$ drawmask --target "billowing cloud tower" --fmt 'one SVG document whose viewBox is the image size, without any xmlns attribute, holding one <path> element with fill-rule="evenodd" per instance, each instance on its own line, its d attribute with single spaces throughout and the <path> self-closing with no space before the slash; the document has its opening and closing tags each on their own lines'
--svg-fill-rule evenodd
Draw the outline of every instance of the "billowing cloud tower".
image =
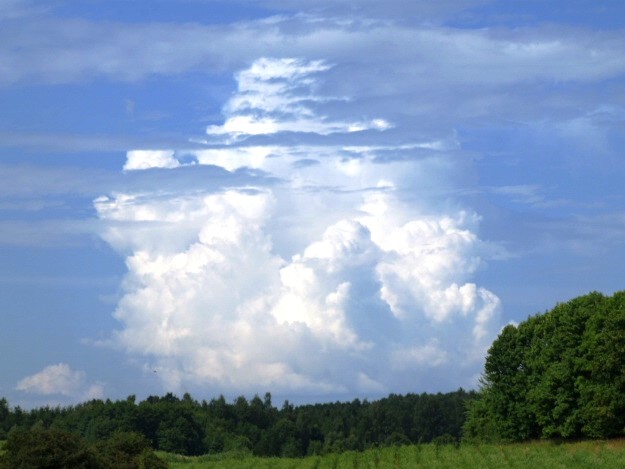
<svg viewBox="0 0 625 469">
<path fill-rule="evenodd" d="M 209 389 L 221 392 L 265 392 L 317 395 L 376 395 L 380 393 L 446 389 L 473 385 L 481 369 L 484 353 L 499 327 L 499 301 L 496 295 L 471 281 L 493 248 L 478 238 L 479 215 L 455 205 L 445 195 L 453 165 L 454 140 L 392 143 L 393 124 L 381 116 L 360 116 L 345 120 L 341 107 L 350 97 L 324 96 L 319 90 L 331 65 L 321 61 L 262 58 L 235 76 L 239 87 L 224 107 L 224 123 L 208 127 L 204 150 L 129 150 L 124 170 L 128 173 L 156 174 L 168 184 L 99 197 L 94 203 L 103 225 L 102 237 L 126 259 L 127 273 L 122 287 L 123 293 L 114 313 L 121 326 L 112 340 L 130 354 L 143 360 L 146 370 L 157 370 L 167 389 Z M 213 175 L 187 182 L 191 173 Z"/>
</svg>

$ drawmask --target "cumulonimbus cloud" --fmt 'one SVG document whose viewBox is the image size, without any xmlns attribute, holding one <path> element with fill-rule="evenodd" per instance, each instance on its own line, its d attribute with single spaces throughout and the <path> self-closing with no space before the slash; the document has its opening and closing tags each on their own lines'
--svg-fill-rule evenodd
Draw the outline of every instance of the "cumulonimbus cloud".
<svg viewBox="0 0 625 469">
<path fill-rule="evenodd" d="M 318 61 L 263 58 L 236 75 L 239 90 L 224 107 L 224 125 L 208 127 L 209 138 L 215 139 L 212 149 L 181 151 L 129 151 L 126 171 L 165 170 L 182 179 L 182 167 L 218 166 L 229 172 L 250 169 L 249 177 L 238 185 L 212 183 L 202 190 L 186 190 L 183 179 L 178 190 L 116 193 L 98 198 L 94 204 L 103 223 L 102 237 L 125 257 L 128 271 L 123 284 L 124 293 L 114 313 L 121 325 L 113 340 L 131 355 L 143 357 L 149 369 L 155 369 L 167 389 L 194 387 L 232 392 L 293 392 L 313 394 L 362 394 L 471 385 L 479 372 L 485 349 L 498 329 L 499 300 L 496 295 L 470 281 L 488 254 L 488 246 L 477 235 L 479 216 L 468 209 L 442 209 L 419 197 L 420 189 L 440 176 L 443 185 L 445 146 L 423 141 L 401 146 L 355 145 L 351 139 L 354 121 L 318 113 L 318 104 L 336 98 L 319 96 L 313 91 L 329 65 Z M 332 132 L 332 143 L 314 145 L 282 140 L 277 130 L 299 135 L 313 133 L 322 138 Z M 276 125 L 270 128 L 231 126 L 238 118 L 271 119 Z M 361 130 L 381 134 L 391 125 L 379 115 Z M 259 133 L 272 138 L 269 144 L 246 145 L 244 140 Z M 428 150 L 429 158 L 414 157 L 415 150 Z M 383 159 L 379 154 L 389 151 L 402 157 Z"/>
</svg>

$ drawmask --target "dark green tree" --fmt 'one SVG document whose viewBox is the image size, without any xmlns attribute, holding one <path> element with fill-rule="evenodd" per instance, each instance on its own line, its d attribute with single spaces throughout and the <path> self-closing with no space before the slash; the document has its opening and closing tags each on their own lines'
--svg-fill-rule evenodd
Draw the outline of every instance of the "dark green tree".
<svg viewBox="0 0 625 469">
<path fill-rule="evenodd" d="M 101 469 L 167 469 L 167 464 L 155 455 L 151 447 L 148 439 L 144 436 L 135 432 L 117 432 L 110 438 L 102 442 L 96 443 L 96 452 Z"/>
<path fill-rule="evenodd" d="M 9 429 L 11 428 L 7 426 L 10 424 L 9 418 L 11 413 L 9 407 L 7 400 L 3 397 L 0 401 L 0 440 L 6 439 Z"/>
<path fill-rule="evenodd" d="M 602 438 L 623 435 L 625 431 L 625 292 L 619 292 L 610 297 L 594 292 L 558 305 L 544 314 L 529 318 L 517 326 L 506 326 L 489 350 L 484 370 L 481 397 L 470 404 L 464 430 L 466 439 L 479 439 L 522 440 L 530 438 L 576 438 L 583 437 Z"/>
<path fill-rule="evenodd" d="M 47 429 L 40 427 L 36 427 L 31 430 L 20 428 L 13 429 L 9 434 L 5 447 L 5 453 L 0 461 L 4 469 L 57 469 L 61 468 L 84 469 L 100 469 L 100 465 L 96 453 L 89 448 L 77 435 L 57 429 Z"/>
<path fill-rule="evenodd" d="M 595 438 L 606 438 L 622 435 L 625 428 L 625 292 L 618 292 L 606 300 L 603 305 L 589 320 L 580 347 L 580 373 L 575 382 L 579 395 L 579 418 L 583 434 Z"/>
</svg>

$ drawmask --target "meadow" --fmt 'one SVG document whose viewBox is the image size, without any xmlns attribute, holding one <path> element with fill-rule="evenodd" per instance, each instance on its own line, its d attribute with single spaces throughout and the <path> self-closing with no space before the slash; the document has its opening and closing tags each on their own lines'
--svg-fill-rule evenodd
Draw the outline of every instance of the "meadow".
<svg viewBox="0 0 625 469">
<path fill-rule="evenodd" d="M 162 452 L 156 453 L 167 462 L 170 469 L 414 469 L 425 468 L 429 469 L 510 468 L 555 469 L 586 468 L 619 469 L 625 467 L 625 439 L 559 443 L 547 441 L 509 444 L 463 444 L 458 446 L 450 445 L 423 444 L 371 449 L 363 452 L 348 452 L 300 458 L 255 457 L 248 454 L 228 453 L 192 457 Z M 3 453 L 5 441 L 0 441 L 0 454 Z"/>
<path fill-rule="evenodd" d="M 187 457 L 161 453 L 160 456 L 167 460 L 172 469 L 362 469 L 469 468 L 536 468 L 625 468 L 625 440 L 610 440 L 608 441 L 587 441 L 571 443 L 536 442 L 499 445 L 492 444 L 468 445 L 457 446 L 428 444 L 372 449 L 362 452 L 349 452 L 302 458 L 262 458 L 249 456 L 245 457 L 234 455 Z"/>
</svg>

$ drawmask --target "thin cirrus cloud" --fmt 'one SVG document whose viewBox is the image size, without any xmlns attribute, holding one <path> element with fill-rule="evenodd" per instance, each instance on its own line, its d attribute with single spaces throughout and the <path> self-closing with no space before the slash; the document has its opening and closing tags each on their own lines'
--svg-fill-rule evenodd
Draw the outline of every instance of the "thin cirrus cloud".
<svg viewBox="0 0 625 469">
<path fill-rule="evenodd" d="M 459 92 L 470 86 L 478 87 L 473 93 L 495 92 L 492 87 L 526 84 L 542 80 L 585 82 L 608 78 L 623 73 L 622 51 L 624 42 L 621 33 L 581 31 L 573 28 L 538 26 L 517 29 L 455 28 L 413 21 L 401 23 L 374 19 L 345 21 L 339 17 L 298 14 L 243 21 L 230 25 L 142 23 L 137 24 L 109 23 L 44 16 L 25 25 L 18 21 L 6 21 L 0 33 L 0 55 L 6 65 L 0 69 L 0 83 L 7 84 L 25 81 L 60 83 L 79 82 L 91 76 L 105 76 L 115 80 L 135 81 L 156 75 L 179 75 L 187 72 L 211 70 L 223 73 L 263 56 L 280 56 L 295 53 L 310 57 L 323 57 L 335 63 L 351 63 L 351 73 L 367 70 L 366 80 L 342 80 L 345 88 L 354 88 L 373 96 L 385 93 L 399 82 L 424 100 L 426 90 L 447 90 L 454 100 L 464 97 Z M 311 61 L 307 67 L 317 67 L 319 62 Z M 439 102 L 442 96 L 437 94 L 431 97 Z"/>
<path fill-rule="evenodd" d="M 121 324 L 111 341 L 145 363 L 146 369 L 155 370 L 167 389 L 216 389 L 225 392 L 304 392 L 310 395 L 378 394 L 392 390 L 426 389 L 475 384 L 485 350 L 498 329 L 500 304 L 496 295 L 470 281 L 493 250 L 477 236 L 479 216 L 472 212 L 429 203 L 436 197 L 423 188 L 447 185 L 449 143 L 428 141 L 391 146 L 381 138 L 393 124 L 380 115 L 364 121 L 343 118 L 323 104 L 346 97 L 326 96 L 318 91 L 333 67 L 325 62 L 290 59 L 261 58 L 235 76 L 239 88 L 223 107 L 224 124 L 209 126 L 205 150 L 134 150 L 127 153 L 126 173 L 168 171 L 175 180 L 184 171 L 209 165 L 230 173 L 246 170 L 248 175 L 237 184 L 214 180 L 202 188 L 185 189 L 183 180 L 176 190 L 119 191 L 96 199 L 95 204 L 102 228 L 100 235 L 127 260 L 122 296 L 113 315 Z M 282 139 L 285 134 L 300 136 L 313 133 L 320 139 L 333 137 L 327 144 L 298 143 L 296 139 Z M 354 134 L 368 134 L 370 140 L 382 139 L 377 145 L 354 144 Z M 260 135 L 270 140 L 248 144 Z M 386 151 L 400 157 L 381 158 Z M 271 120 L 272 126 L 256 125 Z"/>
</svg>

